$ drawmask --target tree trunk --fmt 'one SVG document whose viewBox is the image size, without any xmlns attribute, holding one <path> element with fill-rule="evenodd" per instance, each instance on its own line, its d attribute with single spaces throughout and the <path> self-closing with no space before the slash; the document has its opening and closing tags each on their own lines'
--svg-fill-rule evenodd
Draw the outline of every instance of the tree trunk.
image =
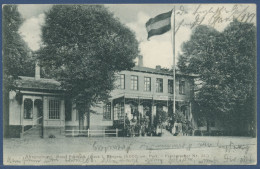
<svg viewBox="0 0 260 169">
<path fill-rule="evenodd" d="M 9 120 L 9 92 L 5 90 L 3 90 L 3 135 L 4 137 L 8 137 Z"/>
<path fill-rule="evenodd" d="M 81 110 L 78 110 L 79 120 L 79 128 L 80 132 L 82 130 L 84 130 L 84 113 L 83 109 L 79 109 Z"/>
<path fill-rule="evenodd" d="M 86 129 L 90 129 L 90 105 L 88 104 L 86 113 L 87 121 Z"/>
<path fill-rule="evenodd" d="M 79 130 L 85 130 L 89 129 L 90 123 L 90 105 L 88 102 L 87 104 L 78 106 L 79 123 Z M 87 118 L 85 122 L 85 114 Z M 83 124 L 85 123 L 86 125 Z"/>
</svg>

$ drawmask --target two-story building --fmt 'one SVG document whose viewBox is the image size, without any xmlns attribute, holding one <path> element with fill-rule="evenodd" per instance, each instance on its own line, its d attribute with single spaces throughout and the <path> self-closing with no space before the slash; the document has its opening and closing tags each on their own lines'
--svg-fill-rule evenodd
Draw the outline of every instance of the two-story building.
<svg viewBox="0 0 260 169">
<path fill-rule="evenodd" d="M 134 118 L 138 118 L 135 112 L 138 112 L 138 116 L 145 116 L 149 117 L 151 125 L 152 124 L 156 115 L 157 111 L 162 110 L 166 112 L 173 112 L 173 99 L 174 93 L 173 88 L 173 72 L 162 69 L 158 65 L 155 69 L 144 67 L 136 66 L 130 71 L 124 71 L 120 72 L 117 76 L 118 80 L 116 82 L 117 89 L 113 90 L 111 94 L 111 98 L 109 103 L 104 106 L 103 117 L 105 120 L 109 120 L 113 122 L 112 124 L 124 124 L 127 117 L 130 120 Z M 186 75 L 176 71 L 175 88 L 175 102 L 176 108 L 184 114 L 187 120 L 191 121 L 191 123 L 194 123 L 194 119 L 192 115 L 192 109 L 194 90 L 194 75 Z"/>
<path fill-rule="evenodd" d="M 138 116 L 147 116 L 152 124 L 156 115 L 159 110 L 163 110 L 169 112 L 173 110 L 173 96 L 175 91 L 175 101 L 176 109 L 180 110 L 191 123 L 196 125 L 196 120 L 193 116 L 194 75 L 186 75 L 176 71 L 175 88 L 173 92 L 173 76 L 172 72 L 163 70 L 158 65 L 155 69 L 137 66 L 131 70 L 123 71 L 117 74 L 116 89 L 111 92 L 111 98 L 108 103 L 104 103 L 91 109 L 96 110 L 96 114 L 91 114 L 89 128 L 92 130 L 110 128 L 116 124 L 120 124 L 125 125 L 126 117 L 130 120 L 134 118 L 138 118 L 136 112 L 138 112 Z M 60 88 L 60 83 L 52 79 L 48 79 L 40 78 L 40 69 L 36 65 L 36 70 L 35 77 L 21 77 L 16 81 L 17 89 L 9 93 L 9 107 L 8 120 L 9 135 L 13 137 L 18 137 L 21 135 L 35 135 L 43 137 L 49 137 L 53 136 L 57 137 L 64 136 L 66 130 L 79 130 L 79 117 L 77 111 L 71 102 L 65 98 L 66 92 Z M 34 130 L 29 131 L 34 127 Z M 84 125 L 89 125 L 85 123 Z"/>
</svg>

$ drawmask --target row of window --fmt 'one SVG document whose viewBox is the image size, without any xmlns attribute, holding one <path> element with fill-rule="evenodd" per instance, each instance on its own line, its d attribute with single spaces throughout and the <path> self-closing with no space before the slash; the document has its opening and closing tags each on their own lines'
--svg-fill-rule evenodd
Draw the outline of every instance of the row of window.
<svg viewBox="0 0 260 169">
<path fill-rule="evenodd" d="M 131 80 L 130 89 L 133 90 L 139 90 L 138 85 L 138 76 L 134 75 L 131 75 Z M 161 78 L 156 78 L 156 92 L 161 93 L 163 93 L 163 79 Z M 151 77 L 144 77 L 144 91 L 151 91 Z M 119 80 L 119 88 L 121 89 L 125 89 L 125 75 L 123 74 L 121 74 Z M 185 94 L 185 81 L 181 80 L 179 83 L 179 94 Z M 174 94 L 173 93 L 173 80 L 168 79 L 168 93 Z"/>
<path fill-rule="evenodd" d="M 61 101 L 57 100 L 52 99 L 54 100 L 49 100 L 49 119 L 60 119 L 60 102 Z M 24 119 L 32 119 L 33 117 L 33 103 L 31 99 L 25 99 L 24 102 Z M 42 116 L 42 102 L 40 107 L 39 105 L 35 106 L 35 109 L 37 106 L 38 112 L 38 117 L 41 113 Z M 35 102 L 36 104 L 38 103 L 36 102 Z"/>
<path fill-rule="evenodd" d="M 124 119 L 125 112 L 124 108 L 125 109 L 124 103 L 119 103 L 115 105 L 114 105 L 113 109 L 114 115 L 114 120 L 117 120 Z M 103 108 L 103 119 L 108 120 L 112 120 L 111 113 L 112 109 L 111 108 L 111 103 L 107 103 Z M 183 114 L 186 120 L 188 120 L 190 115 L 188 109 L 187 111 L 187 106 L 182 106 L 180 109 L 180 110 Z M 151 107 L 146 105 L 143 105 L 143 115 L 150 116 L 151 116 Z M 137 104 L 136 106 L 132 105 L 134 106 L 130 106 L 131 110 L 131 114 L 133 114 L 134 115 L 137 111 L 138 113 L 138 108 Z M 157 105 L 156 107 L 156 111 L 163 110 L 163 106 L 161 105 Z M 172 110 L 172 107 L 169 107 L 167 108 Z"/>
<path fill-rule="evenodd" d="M 58 100 L 49 100 L 49 119 L 60 119 L 60 101 Z M 72 119 L 72 104 L 71 100 L 65 100 L 65 121 L 71 121 Z M 76 116 L 76 121 L 79 120 L 79 116 L 77 111 Z"/>
<path fill-rule="evenodd" d="M 60 119 L 60 100 L 51 99 L 48 103 L 49 105 L 48 110 L 49 119 Z M 25 99 L 24 102 L 24 119 L 33 119 L 33 101 L 30 99 Z M 72 103 L 70 100 L 66 100 L 65 103 L 65 120 L 67 121 L 71 121 L 72 119 Z M 37 104 L 37 100 L 36 100 L 34 108 L 37 108 L 38 110 L 38 117 L 40 113 L 41 117 L 42 115 L 42 101 L 40 100 L 41 101 L 40 105 Z M 76 120 L 78 120 L 78 113 L 76 113 Z"/>
</svg>

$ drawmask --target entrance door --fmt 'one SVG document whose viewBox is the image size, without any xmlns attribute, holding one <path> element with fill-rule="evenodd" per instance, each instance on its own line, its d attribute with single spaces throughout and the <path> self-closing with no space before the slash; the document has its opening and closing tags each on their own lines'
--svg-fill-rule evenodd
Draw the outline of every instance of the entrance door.
<svg viewBox="0 0 260 169">
<path fill-rule="evenodd" d="M 41 99 L 36 99 L 34 102 L 35 112 L 36 117 L 35 115 L 36 118 L 35 121 L 35 124 L 39 125 L 42 124 L 43 118 L 43 103 Z"/>
</svg>

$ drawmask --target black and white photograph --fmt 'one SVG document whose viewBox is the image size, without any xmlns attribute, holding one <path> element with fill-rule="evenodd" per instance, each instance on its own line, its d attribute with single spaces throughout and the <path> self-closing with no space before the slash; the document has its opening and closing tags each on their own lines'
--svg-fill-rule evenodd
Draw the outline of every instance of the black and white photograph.
<svg viewBox="0 0 260 169">
<path fill-rule="evenodd" d="M 2 48 L 3 148 L 3 165 L 13 166 L 92 165 L 257 165 L 257 155 L 257 5 L 252 3 L 180 4 L 155 4 L 2 4 Z"/>
</svg>

